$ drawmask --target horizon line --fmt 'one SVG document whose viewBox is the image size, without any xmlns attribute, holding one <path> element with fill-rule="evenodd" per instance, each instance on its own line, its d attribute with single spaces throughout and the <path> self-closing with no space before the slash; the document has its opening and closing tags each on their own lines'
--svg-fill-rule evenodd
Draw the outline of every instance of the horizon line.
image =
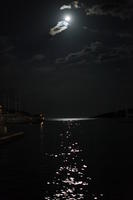
<svg viewBox="0 0 133 200">
<path fill-rule="evenodd" d="M 77 118 L 48 118 L 47 121 L 81 121 L 94 120 L 95 118 L 94 117 L 84 118 L 79 118 L 75 117 Z"/>
</svg>

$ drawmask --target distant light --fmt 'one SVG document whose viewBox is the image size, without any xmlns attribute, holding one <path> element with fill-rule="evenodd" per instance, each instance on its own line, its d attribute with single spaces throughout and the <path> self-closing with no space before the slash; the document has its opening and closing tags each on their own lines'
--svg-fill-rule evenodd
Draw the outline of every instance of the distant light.
<svg viewBox="0 0 133 200">
<path fill-rule="evenodd" d="M 69 16 L 65 16 L 65 18 L 64 18 L 66 22 L 70 22 L 71 21 L 71 17 Z"/>
<path fill-rule="evenodd" d="M 95 120 L 95 118 L 49 118 L 48 121 L 70 121 L 68 122 L 73 121 L 82 121 L 91 120 Z"/>
</svg>

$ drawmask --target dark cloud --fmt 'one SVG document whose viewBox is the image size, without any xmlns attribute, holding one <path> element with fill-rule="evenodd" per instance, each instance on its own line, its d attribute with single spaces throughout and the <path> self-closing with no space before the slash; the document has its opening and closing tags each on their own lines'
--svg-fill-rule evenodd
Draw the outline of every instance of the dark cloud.
<svg viewBox="0 0 133 200">
<path fill-rule="evenodd" d="M 100 15 L 102 16 L 109 15 L 113 17 L 120 17 L 122 19 L 129 19 L 133 17 L 133 2 L 129 0 L 125 1 L 104 1 L 100 3 L 97 3 L 91 6 L 86 9 L 86 13 L 88 16 L 92 16 L 94 15 L 98 16 Z"/>
<path fill-rule="evenodd" d="M 87 14 L 85 15 L 91 16 L 95 16 L 93 15 L 100 16 L 104 16 L 109 15 L 113 17 L 118 17 L 122 19 L 129 19 L 133 17 L 133 4 L 132 0 L 112 1 L 103 0 L 101 1 L 94 1 L 93 5 L 91 1 L 88 3 L 90 4 L 89 6 L 85 4 L 82 3 L 80 6 L 78 1 L 74 1 L 71 3 L 67 5 L 63 5 L 60 9 L 62 10 L 66 10 L 75 8 L 77 9 L 81 8 Z"/>
<path fill-rule="evenodd" d="M 108 48 L 108 50 L 98 55 L 98 57 L 97 61 L 100 62 L 108 62 L 121 61 L 125 59 L 127 60 L 128 59 L 132 59 L 133 55 L 133 45 L 128 45 L 130 46 L 122 46 L 109 49 L 111 48 Z"/>
<path fill-rule="evenodd" d="M 45 76 L 45 79 L 49 73 L 56 71 L 56 66 L 55 65 L 51 65 L 46 63 L 44 64 L 43 64 L 37 67 L 37 66 L 34 68 L 35 72 L 42 73 L 43 76 Z"/>
<path fill-rule="evenodd" d="M 121 38 L 124 39 L 122 38 L 133 39 L 133 34 L 127 32 L 124 32 L 116 34 Z"/>
<path fill-rule="evenodd" d="M 13 50 L 15 47 L 13 46 L 8 46 L 8 47 L 3 49 L 3 50 L 0 51 L 0 54 L 4 54 L 9 52 Z"/>
<path fill-rule="evenodd" d="M 35 63 L 40 63 L 45 61 L 46 57 L 44 54 L 35 54 L 37 55 L 33 55 L 32 58 L 31 57 L 28 61 L 28 63 L 32 64 Z"/>
<path fill-rule="evenodd" d="M 43 72 L 43 73 L 47 72 L 51 72 L 54 68 L 49 65 L 49 64 L 45 55 L 45 54 L 38 52 L 35 53 L 37 54 L 32 53 L 32 55 L 29 54 L 25 56 L 25 54 L 23 55 L 21 55 L 21 48 L 16 54 L 16 47 L 12 45 L 10 41 L 6 38 L 3 39 L 5 40 L 1 39 L 1 43 L 3 43 L 3 47 L 1 48 L 0 57 L 0 69 L 2 73 L 3 69 L 5 72 L 10 71 L 10 74 L 13 74 L 15 69 L 16 72 L 20 71 L 23 73 L 20 75 L 24 76 L 24 73 L 28 73 L 27 72 L 32 74 L 36 72 Z M 12 68 L 12 72 L 11 70 Z"/>
<path fill-rule="evenodd" d="M 37 54 L 36 54 L 29 58 L 23 59 L 21 62 L 21 67 L 26 68 L 28 68 L 31 73 L 43 73 L 43 76 L 45 76 L 45 72 L 46 74 L 55 70 L 56 69 L 55 65 L 51 64 L 50 65 L 49 59 L 48 61 L 46 55 L 42 54 L 43 53 L 39 53 Z"/>
<path fill-rule="evenodd" d="M 8 53 L 13 51 L 15 48 L 14 44 L 12 44 L 12 42 L 7 38 L 9 37 L 4 36 L 0 36 L 0 55 Z"/>
<path fill-rule="evenodd" d="M 0 69 L 2 69 L 4 67 L 8 67 L 12 65 L 16 65 L 17 59 L 16 54 L 14 52 L 15 47 L 10 47 L 12 46 L 8 47 L 2 51 L 1 50 L 0 57 Z"/>
<path fill-rule="evenodd" d="M 2 56 L 0 56 L 0 61 L 1 67 L 7 65 L 13 64 L 16 60 L 16 56 L 12 54 L 8 53 L 6 53 Z"/>
<path fill-rule="evenodd" d="M 81 50 L 80 51 L 68 54 L 66 57 L 62 58 L 57 58 L 56 60 L 56 64 L 69 64 L 67 65 L 73 64 L 77 66 L 77 64 L 81 64 L 81 63 L 83 64 L 84 62 L 84 64 L 88 62 L 88 61 L 92 62 L 93 61 L 96 62 L 96 60 L 94 61 L 95 57 L 97 53 L 101 48 L 102 47 L 102 43 L 98 41 L 91 43 L 90 45 L 85 47 Z"/>
<path fill-rule="evenodd" d="M 132 44 L 130 45 L 112 46 L 105 44 L 99 41 L 96 41 L 85 47 L 80 51 L 73 53 L 68 54 L 66 57 L 62 58 L 57 58 L 56 60 L 56 64 L 66 64 L 70 65 L 71 64 L 75 64 L 76 67 L 79 62 L 79 64 L 82 63 L 86 64 L 91 62 L 95 63 L 108 62 L 112 62 L 121 60 L 126 59 L 132 59 L 133 53 L 133 46 Z"/>
</svg>

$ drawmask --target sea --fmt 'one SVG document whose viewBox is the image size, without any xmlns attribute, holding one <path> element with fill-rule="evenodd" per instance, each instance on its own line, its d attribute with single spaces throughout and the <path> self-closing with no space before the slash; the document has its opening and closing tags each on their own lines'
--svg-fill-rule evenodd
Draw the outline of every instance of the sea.
<svg viewBox="0 0 133 200">
<path fill-rule="evenodd" d="M 13 125 L 8 126 L 7 129 L 12 132 L 24 131 L 24 135 L 0 145 L 0 200 L 23 200 L 27 199 L 54 200 L 104 200 L 122 200 L 133 199 L 133 195 L 132 191 L 133 185 L 133 120 L 121 119 L 66 119 L 50 120 L 50 119 L 43 124 Z"/>
</svg>

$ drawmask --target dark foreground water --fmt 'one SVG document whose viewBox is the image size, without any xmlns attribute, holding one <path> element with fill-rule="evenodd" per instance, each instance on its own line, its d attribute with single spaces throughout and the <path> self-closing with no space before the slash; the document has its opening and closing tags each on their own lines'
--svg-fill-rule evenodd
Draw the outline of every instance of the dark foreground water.
<svg viewBox="0 0 133 200">
<path fill-rule="evenodd" d="M 90 121 L 60 122 L 62 121 L 54 122 L 46 122 L 44 127 L 40 127 L 35 125 L 19 126 L 15 127 L 16 130 L 20 130 L 25 132 L 25 136 L 9 143 L 0 146 L 0 200 L 8 200 L 12 199 L 17 200 L 25 199 L 64 200 L 77 200 L 81 199 L 88 200 L 94 199 L 121 200 L 133 199 L 132 188 L 133 190 L 133 124 L 131 121 L 117 120 L 88 120 Z M 9 128 L 14 130 L 14 127 Z"/>
<path fill-rule="evenodd" d="M 24 136 L 17 138 L 10 142 L 0 145 L 0 200 L 22 200 L 39 199 L 39 194 L 40 190 L 39 186 L 40 170 L 39 171 L 40 165 L 40 127 L 38 126 L 34 126 L 28 125 L 25 126 L 19 125 L 15 127 L 11 127 L 7 128 L 12 132 L 24 131 Z"/>
</svg>

